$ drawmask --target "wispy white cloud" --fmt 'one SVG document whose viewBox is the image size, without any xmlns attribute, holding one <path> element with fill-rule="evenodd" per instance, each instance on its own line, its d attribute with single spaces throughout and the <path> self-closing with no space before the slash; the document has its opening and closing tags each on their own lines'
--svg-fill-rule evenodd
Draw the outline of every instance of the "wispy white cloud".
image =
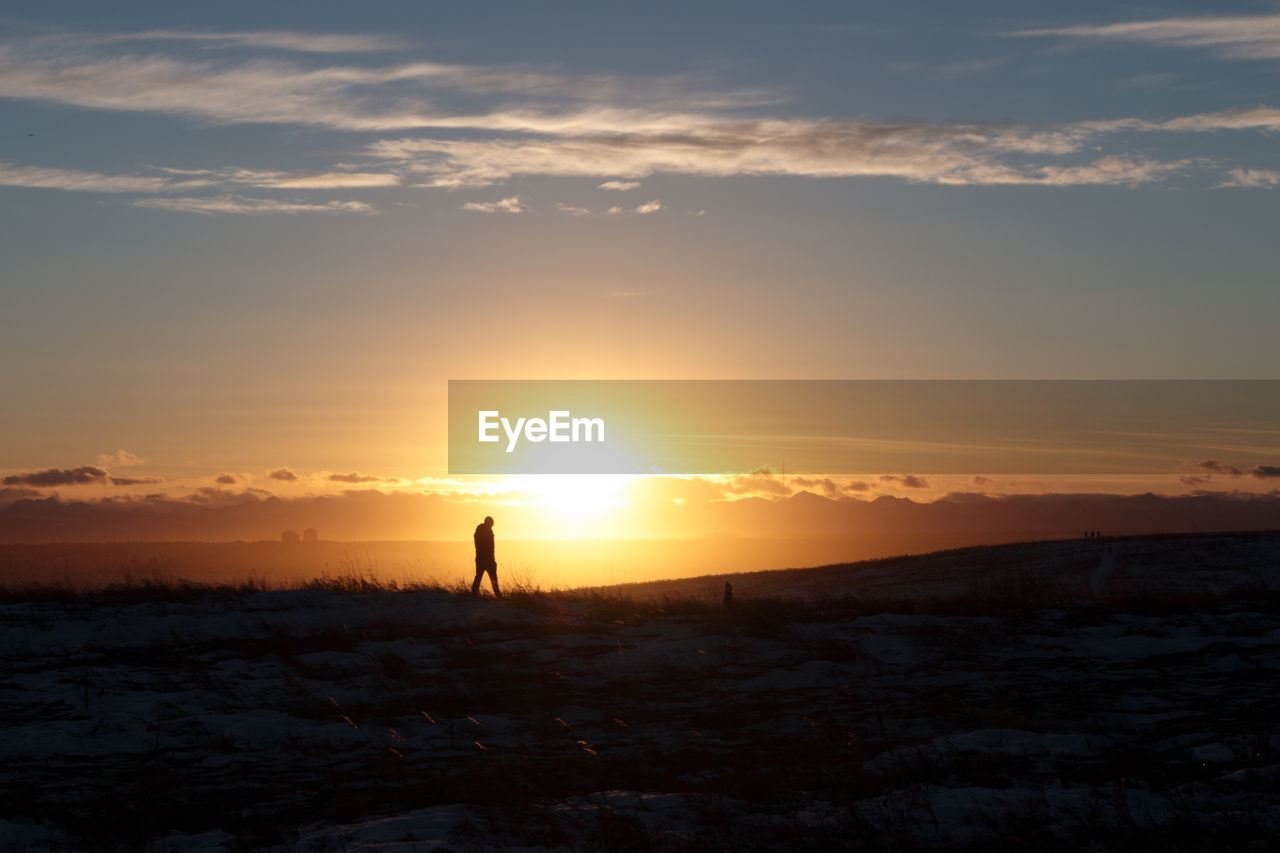
<svg viewBox="0 0 1280 853">
<path fill-rule="evenodd" d="M 0 186 L 24 187 L 114 193 L 155 192 L 207 186 L 209 182 L 202 179 L 193 179 L 178 181 L 168 177 L 137 175 L 111 175 L 78 170 L 17 165 L 0 161 Z"/>
<path fill-rule="evenodd" d="M 286 189 L 319 189 L 384 187 L 395 186 L 400 183 L 399 178 L 392 174 L 366 173 L 347 173 L 335 172 L 304 175 L 288 175 L 270 178 L 255 186 Z"/>
<path fill-rule="evenodd" d="M 1254 106 L 1204 113 L 1171 119 L 1161 122 L 1145 122 L 1138 125 L 1143 129 L 1177 132 L 1209 132 L 1223 130 L 1252 130 L 1273 131 L 1280 130 L 1280 109 L 1264 106 Z"/>
<path fill-rule="evenodd" d="M 211 183 L 250 186 L 261 188 L 292 189 L 331 189 L 385 187 L 400 185 L 400 179 L 397 175 L 386 172 L 361 172 L 329 171 L 325 172 L 256 170 L 240 168 L 228 168 L 204 170 L 187 170 L 161 167 L 163 172 L 177 175 L 199 177 Z"/>
<path fill-rule="evenodd" d="M 384 35 L 368 34 L 327 34 L 286 31 L 210 32 L 179 30 L 153 30 L 135 33 L 106 34 L 88 38 L 103 44 L 153 41 L 196 42 L 209 47 L 243 47 L 266 48 L 307 53 L 349 53 L 394 50 L 406 47 L 405 40 Z"/>
<path fill-rule="evenodd" d="M 1098 25 L 1084 25 L 1014 31 L 1006 35 L 1029 37 L 1063 37 L 1143 43 L 1186 48 L 1208 48 L 1222 56 L 1241 59 L 1280 59 L 1280 15 L 1169 18 Z"/>
<path fill-rule="evenodd" d="M 1217 186 L 1220 188 L 1273 188 L 1280 184 L 1280 171 L 1267 169 L 1234 169 L 1229 171 L 1226 179 Z"/>
<path fill-rule="evenodd" d="M 1161 180 L 1170 174 L 1187 170 L 1196 164 L 1191 158 L 1172 161 L 1154 161 L 1141 158 L 1114 155 L 1100 158 L 1088 163 L 1070 166 L 1040 166 L 1037 183 L 1058 186 L 1101 185 L 1134 185 L 1151 183 Z"/>
<path fill-rule="evenodd" d="M 106 58 L 56 55 L 47 58 L 4 43 L 0 48 L 0 97 L 47 102 L 104 110 L 160 113 L 226 124 L 253 122 L 334 127 L 339 129 L 390 130 L 427 126 L 430 117 L 420 109 L 408 111 L 393 103 L 366 107 L 353 89 L 392 82 L 407 73 L 404 69 L 376 70 L 340 66 L 311 69 L 273 60 L 233 63 L 177 59 L 161 55 L 126 56 Z M 430 68 L 419 68 L 418 75 L 430 76 Z"/>
<path fill-rule="evenodd" d="M 528 211 L 528 207 L 522 203 L 519 195 L 492 202 L 469 202 L 461 205 L 462 210 L 489 213 L 503 212 L 516 214 Z"/>
<path fill-rule="evenodd" d="M 628 209 L 616 205 L 609 207 L 606 211 L 606 215 L 620 215 L 626 213 L 638 215 L 648 215 L 659 211 L 666 208 L 659 200 L 653 200 Z"/>
<path fill-rule="evenodd" d="M 1079 122 L 1056 132 L 1063 140 L 1080 146 L 1102 136 L 1115 133 L 1209 133 L 1221 131 L 1247 131 L 1251 130 L 1269 132 L 1280 130 L 1280 109 L 1267 106 L 1249 106 L 1189 115 L 1160 120 L 1125 118 Z"/>
<path fill-rule="evenodd" d="M 561 203 L 555 205 L 557 210 L 575 216 L 582 216 L 591 214 L 591 210 L 587 208 Z"/>
<path fill-rule="evenodd" d="M 296 172 L 253 170 L 237 168 L 195 169 L 158 168 L 160 175 L 120 174 L 113 175 L 81 170 L 28 166 L 0 161 L 0 186 L 21 187 L 87 192 L 120 193 L 167 193 L 244 186 L 271 189 L 343 189 L 396 186 L 401 182 L 397 175 L 386 172 Z M 188 200 L 174 200 L 173 204 L 149 203 L 145 206 L 189 209 Z M 215 207 L 224 206 L 227 196 L 207 201 Z"/>
<path fill-rule="evenodd" d="M 368 154 L 420 175 L 424 183 L 451 187 L 494 185 L 517 175 L 578 176 L 621 175 L 636 179 L 659 173 L 717 176 L 750 175 L 797 175 L 819 177 L 881 176 L 952 185 L 1053 185 L 1094 182 L 1132 185 L 1149 182 L 1188 166 L 1185 160 L 1162 163 L 1148 159 L 1109 154 L 1080 163 L 1013 164 L 1007 156 L 1081 154 L 1084 143 L 1102 133 L 1143 128 L 1114 122 L 1041 131 L 1019 127 L 941 123 L 881 123 L 866 121 L 789 121 L 728 122 L 679 134 L 618 132 L 597 136 L 476 139 L 403 138 L 376 142 L 366 148 Z"/>
<path fill-rule="evenodd" d="M 337 213 L 371 215 L 379 213 L 376 209 L 365 203 L 357 201 L 295 202 L 270 199 L 250 198 L 230 194 L 212 197 L 144 198 L 131 202 L 134 206 L 208 215 L 221 214 L 274 214 Z"/>
<path fill-rule="evenodd" d="M 681 76 L 635 79 L 596 75 L 565 75 L 527 67 L 501 67 L 422 62 L 376 67 L 348 64 L 304 65 L 272 55 L 247 59 L 176 56 L 159 49 L 122 55 L 95 46 L 95 37 L 0 40 L 0 98 L 23 99 L 97 109 L 168 114 L 224 124 L 263 123 L 321 126 L 344 130 L 387 131 L 433 128 L 464 128 L 543 133 L 592 133 L 639 121 L 675 132 L 699 120 L 699 113 L 758 104 L 772 98 L 759 92 L 708 92 Z M 325 51 L 364 45 L 368 37 L 332 37 L 284 33 L 179 34 L 166 30 L 114 36 L 110 39 L 162 47 L 165 40 L 180 38 L 266 48 Z M 497 98 L 501 101 L 473 113 L 434 106 L 435 102 L 455 102 L 460 94 L 472 101 Z M 514 98 L 520 107 L 504 106 Z"/>
<path fill-rule="evenodd" d="M 1038 127 L 1016 124 L 745 117 L 740 108 L 767 103 L 770 93 L 715 92 L 678 77 L 636 79 L 555 73 L 538 68 L 412 62 L 378 67 L 332 62 L 327 54 L 390 48 L 399 43 L 376 36 L 264 32 L 207 33 L 157 30 L 140 33 L 39 40 L 0 39 L 0 97 L 98 109 L 150 112 L 222 124 L 260 122 L 395 135 L 365 145 L 363 161 L 307 172 L 247 169 L 162 170 L 163 175 L 120 175 L 0 164 L 0 184 L 116 192 L 232 192 L 250 187 L 267 190 L 335 190 L 412 185 L 456 189 L 491 186 L 521 175 L 590 177 L 604 190 L 634 190 L 650 175 L 880 177 L 949 185 L 1145 185 L 1205 167 L 1210 158 L 1187 156 L 1161 160 L 1130 144 L 1132 134 L 1280 130 L 1280 109 L 1258 106 L 1157 120 L 1132 117 Z M 1210 45 L 1260 44 L 1258 32 L 1280 32 L 1280 15 L 1249 18 L 1206 18 L 1024 31 L 1016 35 L 1122 38 Z M 276 202 L 222 194 L 216 198 L 147 200 L 147 206 L 207 212 L 265 212 L 267 208 L 355 212 L 359 202 Z M 520 213 L 528 208 L 516 196 L 496 202 L 466 202 L 464 210 Z M 268 52 L 256 57 L 208 51 L 190 57 L 192 44 Z M 271 51 L 312 54 L 287 60 Z M 955 72 L 974 73 L 985 66 L 969 64 Z M 123 43 L 138 52 L 117 53 Z"/>
</svg>

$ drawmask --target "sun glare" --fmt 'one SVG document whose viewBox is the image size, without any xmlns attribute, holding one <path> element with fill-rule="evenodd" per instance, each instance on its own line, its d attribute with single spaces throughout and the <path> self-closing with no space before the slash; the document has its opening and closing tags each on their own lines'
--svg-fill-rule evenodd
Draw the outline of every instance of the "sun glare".
<svg viewBox="0 0 1280 853">
<path fill-rule="evenodd" d="M 548 526 L 546 536 L 557 538 L 596 538 L 607 537 L 613 533 L 610 523 L 612 516 L 628 502 L 624 494 L 627 486 L 637 478 L 627 475 L 532 475 L 519 478 L 519 489 L 530 496 L 532 506 L 540 512 Z"/>
</svg>

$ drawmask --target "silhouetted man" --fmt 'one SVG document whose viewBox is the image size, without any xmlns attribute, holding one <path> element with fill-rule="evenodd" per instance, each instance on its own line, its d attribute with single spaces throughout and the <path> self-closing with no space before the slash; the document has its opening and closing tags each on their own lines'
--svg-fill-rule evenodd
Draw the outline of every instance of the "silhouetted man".
<svg viewBox="0 0 1280 853">
<path fill-rule="evenodd" d="M 476 527 L 474 535 L 476 572 L 472 587 L 472 595 L 479 595 L 479 589 L 483 575 L 487 572 L 489 576 L 495 597 L 501 598 L 496 572 L 495 545 L 493 530 L 494 521 L 492 517 L 486 516 L 483 522 Z"/>
</svg>

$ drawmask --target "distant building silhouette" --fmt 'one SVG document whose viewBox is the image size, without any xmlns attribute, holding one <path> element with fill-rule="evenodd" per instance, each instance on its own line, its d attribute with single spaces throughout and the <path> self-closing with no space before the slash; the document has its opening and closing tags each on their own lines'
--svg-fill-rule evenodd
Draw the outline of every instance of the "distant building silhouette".
<svg viewBox="0 0 1280 853">
<path fill-rule="evenodd" d="M 286 530 L 281 533 L 281 542 L 286 545 L 295 545 L 299 543 L 301 539 L 299 533 L 293 530 Z"/>
<path fill-rule="evenodd" d="M 318 538 L 318 533 L 316 529 L 308 527 L 302 533 L 302 542 L 305 544 L 313 544 L 317 542 Z"/>
</svg>

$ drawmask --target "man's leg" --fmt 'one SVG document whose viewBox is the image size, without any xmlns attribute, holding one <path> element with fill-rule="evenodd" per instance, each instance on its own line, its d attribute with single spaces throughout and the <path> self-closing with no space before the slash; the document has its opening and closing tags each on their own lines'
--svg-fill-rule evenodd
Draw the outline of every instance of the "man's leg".
<svg viewBox="0 0 1280 853">
<path fill-rule="evenodd" d="M 496 570 L 496 564 L 487 569 L 495 597 L 500 598 L 502 597 L 499 587 Z"/>
<path fill-rule="evenodd" d="M 480 584 L 485 571 L 481 566 L 477 566 L 474 580 L 472 586 L 472 594 L 478 596 Z"/>
</svg>

